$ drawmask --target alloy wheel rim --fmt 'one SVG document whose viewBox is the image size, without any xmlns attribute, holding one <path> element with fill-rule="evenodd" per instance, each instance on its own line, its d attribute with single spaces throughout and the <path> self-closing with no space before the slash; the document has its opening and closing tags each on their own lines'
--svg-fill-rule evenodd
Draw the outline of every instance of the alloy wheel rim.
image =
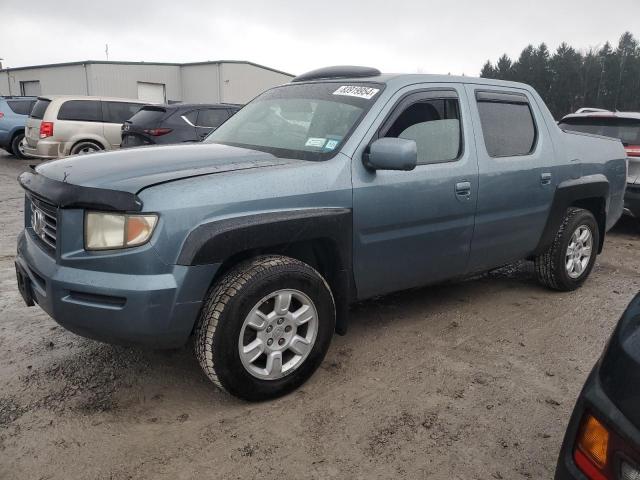
<svg viewBox="0 0 640 480">
<path fill-rule="evenodd" d="M 243 322 L 238 344 L 240 358 L 243 366 L 252 376 L 265 380 L 274 380 L 290 374 L 302 365 L 313 348 L 318 333 L 318 317 L 317 310 L 312 300 L 305 294 L 297 290 L 284 289 L 273 292 L 261 299 L 251 310 Z"/>
<path fill-rule="evenodd" d="M 82 155 L 96 152 L 98 150 L 95 148 L 90 146 L 86 146 L 79 150 L 81 151 L 77 152 Z"/>
<path fill-rule="evenodd" d="M 593 246 L 593 236 L 590 228 L 586 225 L 580 225 L 574 232 L 568 245 L 565 257 L 565 265 L 567 273 L 571 279 L 578 279 L 585 271 L 591 259 Z"/>
</svg>

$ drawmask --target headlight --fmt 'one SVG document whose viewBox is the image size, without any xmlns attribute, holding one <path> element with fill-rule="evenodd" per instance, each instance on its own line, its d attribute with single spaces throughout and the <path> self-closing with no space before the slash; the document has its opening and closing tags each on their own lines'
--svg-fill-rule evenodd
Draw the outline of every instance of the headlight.
<svg viewBox="0 0 640 480">
<path fill-rule="evenodd" d="M 84 244 L 86 250 L 98 250 L 127 248 L 141 245 L 147 242 L 151 236 L 157 223 L 158 216 L 154 214 L 147 214 L 143 215 L 100 212 L 86 212 L 85 217 L 85 233 Z"/>
</svg>

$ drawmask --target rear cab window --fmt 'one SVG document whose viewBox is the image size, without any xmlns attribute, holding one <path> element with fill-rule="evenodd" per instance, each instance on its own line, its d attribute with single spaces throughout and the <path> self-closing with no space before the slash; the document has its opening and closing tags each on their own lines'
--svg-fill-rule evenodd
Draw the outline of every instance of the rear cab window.
<svg viewBox="0 0 640 480">
<path fill-rule="evenodd" d="M 46 111 L 51 101 L 47 99 L 39 98 L 36 102 L 32 110 L 31 109 L 30 117 L 34 119 L 43 119 Z"/>
<path fill-rule="evenodd" d="M 477 106 L 481 124 L 485 146 L 490 157 L 510 157 L 528 155 L 534 152 L 538 134 L 532 111 L 526 95 L 518 93 L 487 91 L 476 91 Z"/>
<path fill-rule="evenodd" d="M 101 102 L 97 100 L 66 100 L 60 107 L 57 117 L 58 120 L 60 120 L 94 122 L 101 122 L 102 120 Z"/>
</svg>

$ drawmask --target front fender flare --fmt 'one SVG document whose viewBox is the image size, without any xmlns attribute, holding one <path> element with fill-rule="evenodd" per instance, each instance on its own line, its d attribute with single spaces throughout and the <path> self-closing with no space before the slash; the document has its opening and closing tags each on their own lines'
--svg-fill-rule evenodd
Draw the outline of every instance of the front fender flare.
<svg viewBox="0 0 640 480">
<path fill-rule="evenodd" d="M 355 297 L 352 264 L 352 210 L 347 208 L 313 208 L 293 210 L 268 212 L 214 221 L 202 224 L 191 231 L 184 242 L 176 263 L 183 265 L 197 265 L 223 262 L 237 254 L 253 250 L 267 250 L 271 247 L 280 246 L 286 255 L 286 246 L 299 242 L 317 240 L 328 241 L 332 246 L 332 251 L 337 252 L 337 258 L 331 258 L 333 277 L 327 279 L 332 289 L 336 305 L 336 331 L 342 334 L 346 332 L 348 320 L 348 306 Z"/>
</svg>

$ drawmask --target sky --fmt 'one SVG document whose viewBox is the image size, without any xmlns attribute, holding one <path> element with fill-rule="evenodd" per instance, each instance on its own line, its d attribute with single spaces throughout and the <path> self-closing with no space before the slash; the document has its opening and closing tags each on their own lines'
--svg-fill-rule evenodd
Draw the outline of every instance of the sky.
<svg viewBox="0 0 640 480">
<path fill-rule="evenodd" d="M 260 0 L 211 1 L 197 0 L 98 0 L 30 0 L 26 2 L 0 0 L 0 54 L 4 67 L 13 67 L 83 60 L 106 60 L 104 44 L 108 44 L 109 60 L 132 61 L 185 62 L 212 60 L 246 60 L 295 74 L 330 65 L 362 65 L 375 67 L 385 72 L 462 74 L 476 76 L 487 59 L 494 61 L 505 52 L 515 59 L 527 44 L 546 43 L 552 51 L 563 41 L 579 49 L 599 46 L 608 41 L 616 44 L 622 33 L 628 30 L 640 38 L 640 0 L 527 0 L 442 0 L 438 1 L 372 0 L 324 0 L 320 1 Z"/>
</svg>

